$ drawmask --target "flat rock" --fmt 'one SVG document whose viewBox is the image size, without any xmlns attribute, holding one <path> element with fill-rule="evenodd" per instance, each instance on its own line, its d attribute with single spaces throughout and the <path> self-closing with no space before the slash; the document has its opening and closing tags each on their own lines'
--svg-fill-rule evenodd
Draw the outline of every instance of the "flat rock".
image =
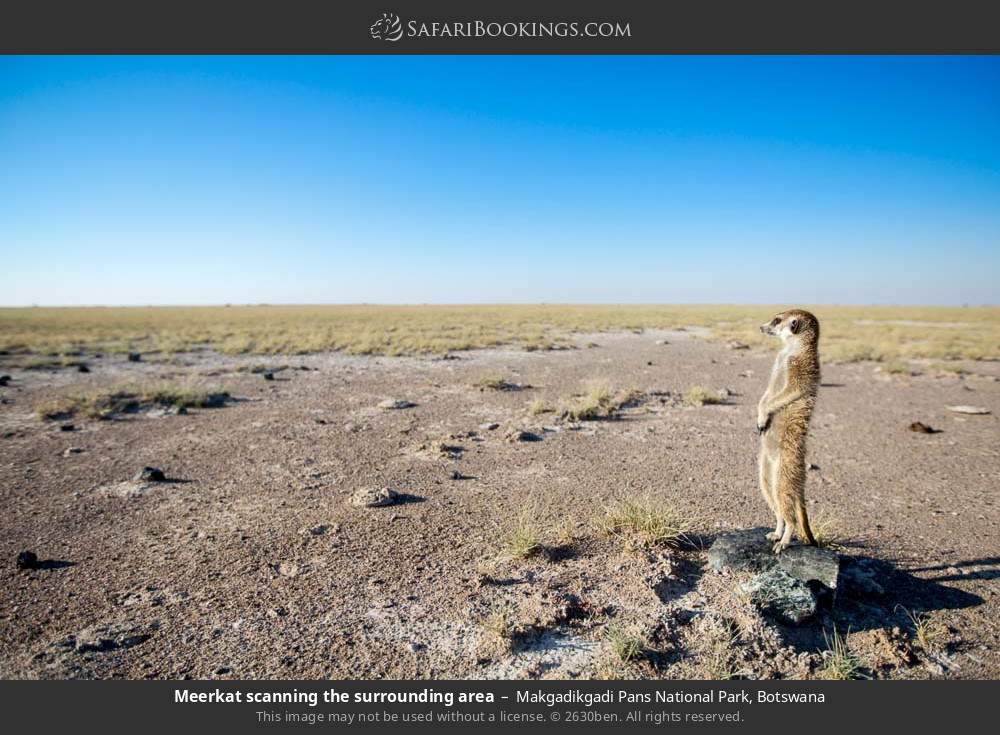
<svg viewBox="0 0 1000 735">
<path fill-rule="evenodd" d="M 516 429 L 507 433 L 505 437 L 508 442 L 534 442 L 541 441 L 542 437 L 535 433 L 524 430 Z"/>
<path fill-rule="evenodd" d="M 797 580 L 808 583 L 813 581 L 818 582 L 830 589 L 836 589 L 838 580 L 840 561 L 838 555 L 830 550 L 812 546 L 791 546 L 781 553 L 776 555 L 779 568 Z"/>
<path fill-rule="evenodd" d="M 780 568 L 773 568 L 755 576 L 751 579 L 741 584 L 740 588 L 761 612 L 787 625 L 800 625 L 814 616 L 818 607 L 818 601 L 816 596 L 807 584 L 793 577 Z"/>
<path fill-rule="evenodd" d="M 27 570 L 36 568 L 38 564 L 38 559 L 36 553 L 26 550 L 19 552 L 16 558 L 16 565 L 19 570 Z"/>
<path fill-rule="evenodd" d="M 382 401 L 377 404 L 378 408 L 385 410 L 400 410 L 415 407 L 417 404 L 405 399 L 393 398 L 389 398 Z"/>
<path fill-rule="evenodd" d="M 772 549 L 773 545 L 765 536 L 768 530 L 760 528 L 721 534 L 713 543 L 708 552 L 708 561 L 711 568 L 721 572 L 723 569 L 759 571 L 772 568 L 776 563 Z"/>
<path fill-rule="evenodd" d="M 367 488 L 362 488 L 355 492 L 351 499 L 352 504 L 359 507 L 382 507 L 395 504 L 401 500 L 402 496 L 393 489 L 386 487 L 371 487 Z"/>
<path fill-rule="evenodd" d="M 946 406 L 946 409 L 952 412 L 971 415 L 987 415 L 991 413 L 989 409 L 985 408 L 967 405 L 957 405 L 953 406 Z"/>
</svg>

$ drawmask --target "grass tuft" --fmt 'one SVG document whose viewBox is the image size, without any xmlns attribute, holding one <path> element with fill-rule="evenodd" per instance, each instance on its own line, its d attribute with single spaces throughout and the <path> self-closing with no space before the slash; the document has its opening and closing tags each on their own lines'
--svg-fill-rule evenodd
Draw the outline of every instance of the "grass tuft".
<svg viewBox="0 0 1000 735">
<path fill-rule="evenodd" d="M 564 402 L 561 413 L 561 419 L 575 422 L 582 421 L 591 421 L 615 418 L 623 408 L 634 406 L 642 401 L 643 393 L 636 388 L 630 388 L 614 391 L 605 383 L 593 383 L 583 395 L 576 396 Z"/>
<path fill-rule="evenodd" d="M 846 636 L 841 636 L 835 626 L 830 636 L 824 630 L 824 637 L 828 650 L 824 653 L 825 663 L 820 672 L 821 677 L 830 680 L 850 680 L 862 678 L 861 666 L 859 661 L 850 649 L 847 643 Z"/>
<path fill-rule="evenodd" d="M 164 383 L 151 383 L 139 385 L 124 386 L 116 389 L 100 391 L 89 391 L 42 401 L 35 406 L 36 415 L 45 420 L 58 420 L 75 416 L 82 416 L 94 419 L 104 419 L 119 415 L 155 408 L 172 408 L 176 409 L 221 407 L 231 398 L 227 392 L 208 391 Z"/>
<path fill-rule="evenodd" d="M 597 528 L 604 536 L 618 538 L 627 549 L 659 547 L 657 546 L 677 547 L 686 537 L 691 525 L 672 507 L 659 505 L 647 496 L 643 498 L 622 500 L 605 508 L 605 514 L 597 520 Z"/>
<path fill-rule="evenodd" d="M 683 398 L 684 403 L 690 406 L 699 406 L 721 404 L 725 402 L 725 397 L 718 393 L 701 386 L 694 386 L 685 391 Z"/>
<path fill-rule="evenodd" d="M 616 659 L 625 664 L 635 661 L 641 658 L 647 646 L 645 638 L 632 629 L 617 623 L 610 623 L 604 631 L 604 637 Z"/>
<path fill-rule="evenodd" d="M 535 518 L 535 511 L 530 508 L 521 513 L 506 539 L 504 547 L 506 555 L 513 559 L 525 559 L 543 550 L 541 529 Z"/>
</svg>

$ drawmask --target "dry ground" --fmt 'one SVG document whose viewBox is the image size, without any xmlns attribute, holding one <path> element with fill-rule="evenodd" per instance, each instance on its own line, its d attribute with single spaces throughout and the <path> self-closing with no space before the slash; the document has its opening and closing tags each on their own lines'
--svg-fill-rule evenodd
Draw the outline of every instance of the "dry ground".
<svg viewBox="0 0 1000 735">
<path fill-rule="evenodd" d="M 769 515 L 755 487 L 755 407 L 773 357 L 763 349 L 734 350 L 693 333 L 646 331 L 567 337 L 578 349 L 533 352 L 496 348 L 457 354 L 454 359 L 316 354 L 299 357 L 229 357 L 206 351 L 134 363 L 117 354 L 85 358 L 91 373 L 68 367 L 22 370 L 19 354 L 5 357 L 11 382 L 0 390 L 0 674 L 4 677 L 729 677 L 810 677 L 829 676 L 1000 678 L 999 598 L 1000 364 L 968 361 L 963 374 L 918 361 L 888 370 L 873 363 L 827 364 L 810 446 L 809 512 L 845 555 L 866 560 L 883 592 L 868 599 L 845 600 L 810 627 L 789 630 L 760 618 L 735 589 L 738 579 L 706 570 L 704 548 L 721 531 L 767 524 Z M 143 411 L 108 419 L 41 420 L 33 408 L 55 397 L 152 381 L 232 394 L 225 407 Z M 654 508 L 672 508 L 691 524 L 681 547 L 631 544 L 601 534 L 594 521 L 622 498 L 647 498 Z M 596 381 L 616 391 L 635 388 L 614 419 L 573 423 L 552 412 Z M 401 505 L 358 508 L 349 499 L 361 487 L 385 485 L 407 495 Z M 694 385 L 730 392 L 721 405 L 686 406 L 681 395 Z M 161 467 L 172 483 L 126 484 L 145 465 Z M 833 629 L 847 635 L 847 662 L 826 651 Z M 36 552 L 41 568 L 20 571 L 13 561 L 22 549 Z M 949 413 L 952 404 L 975 404 L 993 411 L 984 417 Z M 417 405 L 394 411 L 376 407 L 389 397 Z M 915 420 L 941 430 L 933 435 L 908 431 Z M 507 440 L 518 428 L 531 432 L 539 441 Z M 250 367 L 282 368 L 269 381 Z"/>
</svg>

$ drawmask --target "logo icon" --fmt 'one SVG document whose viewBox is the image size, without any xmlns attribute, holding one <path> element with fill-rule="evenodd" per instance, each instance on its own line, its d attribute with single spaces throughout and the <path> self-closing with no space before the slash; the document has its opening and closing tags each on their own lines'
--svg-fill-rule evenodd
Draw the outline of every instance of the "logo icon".
<svg viewBox="0 0 1000 735">
<path fill-rule="evenodd" d="M 373 39 L 394 42 L 400 39 L 403 34 L 402 24 L 398 15 L 391 13 L 383 13 L 381 18 L 370 27 L 370 32 Z"/>
</svg>

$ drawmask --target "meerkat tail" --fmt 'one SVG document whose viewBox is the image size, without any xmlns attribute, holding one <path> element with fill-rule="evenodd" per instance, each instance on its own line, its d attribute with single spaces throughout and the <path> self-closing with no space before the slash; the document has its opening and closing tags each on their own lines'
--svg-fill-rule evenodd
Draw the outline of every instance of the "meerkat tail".
<svg viewBox="0 0 1000 735">
<path fill-rule="evenodd" d="M 796 509 L 796 518 L 800 536 L 810 545 L 817 546 L 817 542 L 811 530 L 808 519 L 806 510 L 803 504 L 799 504 Z"/>
</svg>

